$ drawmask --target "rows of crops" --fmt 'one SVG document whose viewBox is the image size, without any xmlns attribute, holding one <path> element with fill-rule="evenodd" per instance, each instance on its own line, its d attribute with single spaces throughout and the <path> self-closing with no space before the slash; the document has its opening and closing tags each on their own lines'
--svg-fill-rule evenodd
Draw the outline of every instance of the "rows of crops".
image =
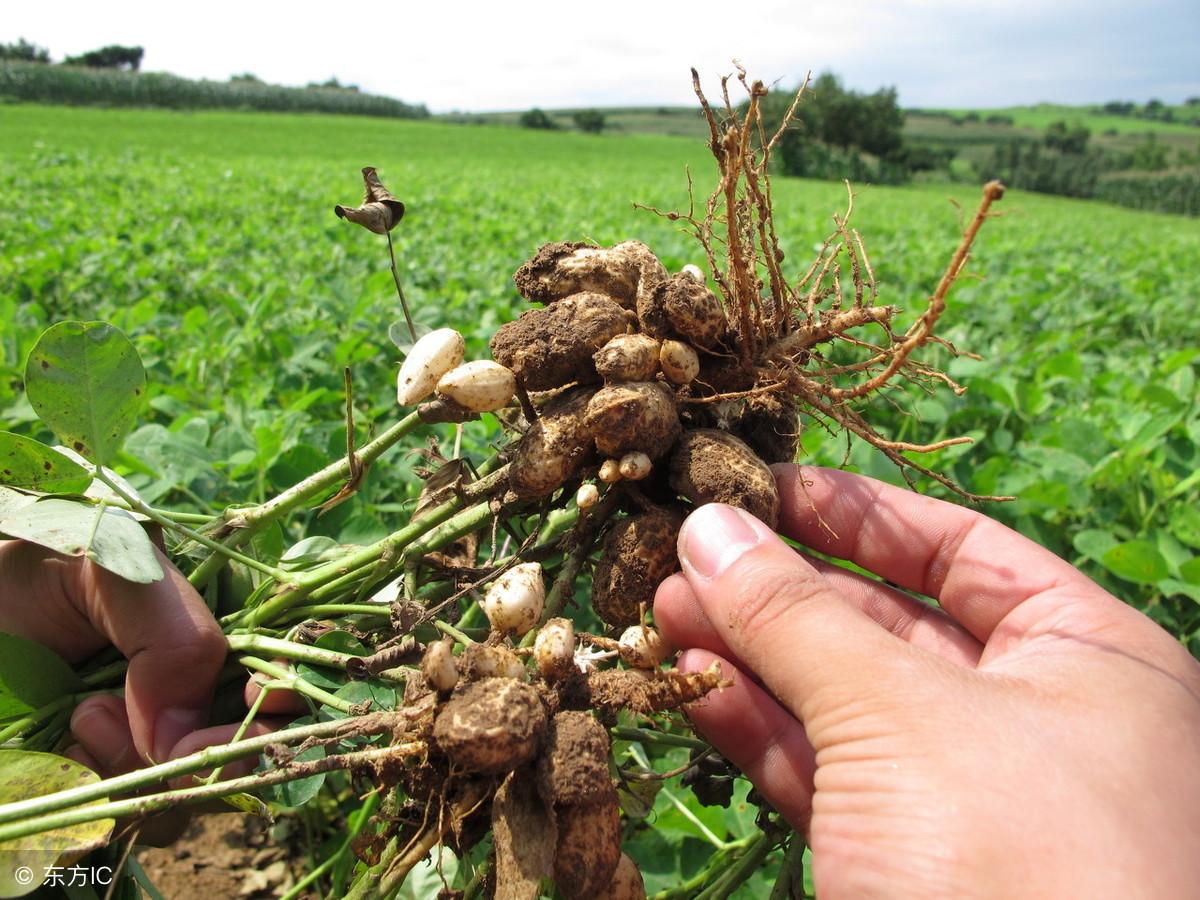
<svg viewBox="0 0 1200 900">
<path fill-rule="evenodd" d="M 37 427 L 19 384 L 24 357 L 42 327 L 62 318 L 107 319 L 133 336 L 151 377 L 150 402 L 142 425 L 126 443 L 125 465 L 146 500 L 209 512 L 237 500 L 259 500 L 345 451 L 342 368 L 352 366 L 359 439 L 393 421 L 396 350 L 387 332 L 398 316 L 384 245 L 334 218 L 332 206 L 358 200 L 361 165 L 375 165 L 409 210 L 395 233 L 402 277 L 421 324 L 463 329 L 471 356 L 483 356 L 487 337 L 520 307 L 510 273 L 545 240 L 641 238 L 673 269 L 699 260 L 690 239 L 672 223 L 631 206 L 687 207 L 685 164 L 702 190 L 712 168 L 703 146 L 683 139 L 648 136 L 598 137 L 346 118 L 9 107 L 0 108 L 0 369 L 0 420 L 12 431 Z M 953 292 L 944 336 L 982 358 L 940 359 L 969 391 L 916 393 L 897 406 L 880 401 L 871 418 L 902 440 L 970 434 L 978 443 L 948 449 L 932 462 L 975 492 L 1016 494 L 1019 500 L 987 510 L 1082 566 L 1111 590 L 1146 610 L 1200 653 L 1200 418 L 1195 401 L 1200 339 L 1193 308 L 1200 289 L 1200 222 L 1014 193 L 984 231 L 971 272 Z M 854 218 L 869 247 L 883 302 L 918 310 L 958 240 L 960 214 L 948 199 L 973 207 L 975 188 L 860 189 Z M 632 845 L 653 890 L 679 882 L 710 854 L 709 836 L 729 841 L 746 833 L 753 809 L 679 808 L 660 795 L 654 829 Z M 396 454 L 373 468 L 358 495 L 304 528 L 349 543 L 385 535 L 418 488 L 411 457 Z M 775 186 L 778 221 L 792 271 L 802 271 L 847 197 L 839 185 L 781 181 Z M 841 464 L 847 445 L 809 421 L 802 441 L 806 461 Z M 897 472 L 873 452 L 854 447 L 848 465 L 892 481 Z M 496 436 L 482 427 L 467 428 L 467 452 Z M 451 426 L 430 428 L 446 440 Z"/>
<path fill-rule="evenodd" d="M 173 109 L 239 108 L 272 111 L 333 113 L 366 116 L 421 118 L 429 115 L 424 106 L 406 103 L 396 99 L 337 88 L 291 88 L 250 80 L 228 81 L 191 80 L 166 73 L 147 73 L 56 65 L 7 62 L 0 64 L 0 98 L 10 101 L 41 102 L 122 107 L 151 107 Z"/>
</svg>

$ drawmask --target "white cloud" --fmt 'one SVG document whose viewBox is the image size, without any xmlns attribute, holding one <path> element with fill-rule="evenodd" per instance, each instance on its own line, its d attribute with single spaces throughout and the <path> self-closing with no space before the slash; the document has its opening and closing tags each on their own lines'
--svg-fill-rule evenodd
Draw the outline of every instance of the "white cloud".
<svg viewBox="0 0 1200 900">
<path fill-rule="evenodd" d="M 1165 0 L 1143 3 L 1019 0 L 964 3 L 947 0 L 823 0 L 815 2 L 766 1 L 741 14 L 727 1 L 666 2 L 619 0 L 601 6 L 556 2 L 287 4 L 224 0 L 185 5 L 137 0 L 63 0 L 50 6 L 10 4 L 0 25 L 0 41 L 22 36 L 49 47 L 55 59 L 112 42 L 146 46 L 145 69 L 221 79 L 248 70 L 269 81 L 298 85 L 334 76 L 369 90 L 429 104 L 432 109 L 490 109 L 612 104 L 684 104 L 692 101 L 688 68 L 694 65 L 714 83 L 736 55 L 760 78 L 794 84 L 807 71 L 836 70 L 851 85 L 865 90 L 894 83 L 906 105 L 998 105 L 1041 100 L 1083 101 L 1158 95 L 1170 100 L 1200 92 L 1194 50 L 1182 36 L 1196 33 L 1200 12 L 1193 0 Z"/>
</svg>

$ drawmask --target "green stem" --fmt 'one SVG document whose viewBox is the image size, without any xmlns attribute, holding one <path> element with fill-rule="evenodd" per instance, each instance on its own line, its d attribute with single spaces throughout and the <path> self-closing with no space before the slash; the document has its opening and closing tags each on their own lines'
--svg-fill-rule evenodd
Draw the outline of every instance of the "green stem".
<svg viewBox="0 0 1200 900">
<path fill-rule="evenodd" d="M 712 878 L 715 870 L 723 875 L 723 871 L 732 855 L 750 844 L 753 838 L 747 837 L 728 845 L 729 851 L 720 851 L 711 857 L 708 865 L 693 877 L 670 888 L 652 895 L 651 900 L 675 900 L 685 898 L 691 900 Z"/>
<path fill-rule="evenodd" d="M 234 743 L 244 738 L 245 732 L 256 717 L 269 693 L 281 686 L 277 682 L 261 685 L 258 695 L 251 705 L 235 733 L 231 737 L 229 742 Z M 211 784 L 219 781 L 224 768 L 223 764 L 218 766 L 202 781 L 206 784 Z"/>
<path fill-rule="evenodd" d="M 490 868 L 490 859 L 484 859 L 475 871 L 470 880 L 463 889 L 463 893 L 462 900 L 474 900 L 482 887 L 485 879 Z"/>
<path fill-rule="evenodd" d="M 285 516 L 307 502 L 350 476 L 350 459 L 343 457 L 293 486 L 267 502 L 239 512 L 232 516 L 224 526 L 232 532 L 222 540 L 221 546 L 228 549 L 243 545 L 267 524 Z M 355 455 L 363 466 L 368 466 L 399 441 L 422 423 L 415 410 L 362 447 Z M 223 550 L 219 550 L 203 560 L 189 576 L 191 583 L 198 589 L 202 588 L 224 564 Z"/>
<path fill-rule="evenodd" d="M 191 513 L 152 507 L 155 513 L 162 518 L 185 524 L 205 525 L 211 523 L 214 517 L 210 515 L 197 513 Z M 95 497 L 79 496 L 71 498 L 77 502 L 90 505 L 101 505 L 133 512 L 142 512 L 139 508 L 115 497 Z"/>
<path fill-rule="evenodd" d="M 241 656 L 238 661 L 249 669 L 266 674 L 281 682 L 280 686 L 292 690 L 317 702 L 337 710 L 347 715 L 351 714 L 353 705 L 314 685 L 285 668 L 253 656 Z"/>
<path fill-rule="evenodd" d="M 400 280 L 390 231 L 385 231 L 389 256 L 391 272 L 411 338 L 414 343 L 418 340 L 414 324 Z"/>
<path fill-rule="evenodd" d="M 433 624 L 441 632 L 451 637 L 456 641 L 466 647 L 477 642 L 472 638 L 449 623 L 439 620 L 435 620 Z"/>
<path fill-rule="evenodd" d="M 723 841 L 714 833 L 683 803 L 666 787 L 662 787 L 661 792 L 683 817 L 689 821 L 701 834 L 707 840 L 718 850 L 727 850 L 730 846 L 729 842 Z M 647 761 L 642 761 L 643 767 L 653 770 Z"/>
<path fill-rule="evenodd" d="M 262 573 L 282 584 L 287 581 L 287 574 L 281 570 L 239 553 L 178 522 L 173 522 L 162 516 L 158 512 L 136 498 L 129 495 L 112 479 L 105 475 L 102 468 L 97 468 L 95 473 L 97 478 L 103 482 L 136 510 L 167 529 L 182 533 L 194 541 Z"/>
<path fill-rule="evenodd" d="M 395 725 L 395 715 L 370 714 L 362 717 L 326 721 L 273 732 L 239 741 L 209 747 L 190 755 L 94 783 L 42 796 L 0 805 L 0 824 L 92 802 L 105 800 L 110 796 L 146 788 L 171 779 L 259 753 L 269 745 L 297 743 L 309 738 L 336 737 L 342 735 L 366 735 L 390 732 Z"/>
<path fill-rule="evenodd" d="M 610 729 L 612 735 L 620 739 L 645 743 L 660 744 L 666 746 L 684 747 L 689 749 L 707 751 L 712 749 L 710 744 L 699 739 L 634 727 L 618 726 Z"/>
<path fill-rule="evenodd" d="M 66 695 L 55 700 L 31 712 L 26 716 L 11 723 L 0 731 L 0 745 L 34 727 L 52 718 L 57 714 L 65 710 L 71 709 L 86 698 L 101 694 L 112 694 L 113 690 L 96 690 Z"/>
<path fill-rule="evenodd" d="M 290 609 L 288 619 L 295 618 L 311 619 L 320 616 L 356 615 L 371 616 L 386 618 L 390 617 L 390 610 L 388 605 L 383 603 L 324 603 L 308 606 L 297 607 Z"/>
<path fill-rule="evenodd" d="M 381 895 L 377 888 L 384 873 L 392 864 L 399 854 L 400 846 L 398 838 L 393 836 L 385 846 L 377 863 L 367 868 L 353 884 L 342 900 L 377 900 Z"/>
<path fill-rule="evenodd" d="M 785 900 L 797 896 L 806 896 L 803 888 L 804 870 L 803 858 L 806 847 L 805 839 L 794 831 L 791 835 L 781 868 L 770 896 L 770 900 Z"/>
<path fill-rule="evenodd" d="M 93 671 L 81 675 L 81 679 L 86 686 L 93 687 L 105 683 L 116 677 L 124 675 L 128 667 L 128 660 L 122 659 L 103 666 Z"/>
<path fill-rule="evenodd" d="M 771 850 L 773 843 L 764 832 L 759 832 L 750 842 L 742 854 L 710 885 L 695 896 L 693 900 L 722 900 L 730 895 L 755 873 Z"/>
<path fill-rule="evenodd" d="M 309 596 L 314 590 L 388 554 L 396 554 L 403 549 L 407 553 L 419 550 L 422 555 L 447 543 L 456 537 L 433 546 L 417 542 L 419 538 L 443 524 L 463 507 L 461 496 L 455 496 L 386 538 L 325 565 L 299 575 L 284 590 L 252 609 L 245 611 L 251 625 L 263 625 Z M 470 498 L 485 496 L 507 476 L 507 467 L 502 467 L 464 489 L 462 496 Z M 486 501 L 466 511 L 480 515 L 480 521 L 486 521 L 490 511 Z"/>
<path fill-rule="evenodd" d="M 248 651 L 316 665 L 345 670 L 349 661 L 355 657 L 351 654 L 327 650 L 308 645 L 257 634 L 239 634 L 227 635 L 226 640 L 231 651 Z"/>
<path fill-rule="evenodd" d="M 401 755 L 407 750 L 426 749 L 423 741 L 408 745 L 390 745 L 320 758 L 297 766 L 286 766 L 211 785 L 201 785 L 74 808 L 0 825 L 0 843 L 47 831 L 98 820 L 131 816 L 143 816 L 177 806 L 188 805 L 336 770 L 362 767 L 378 761 Z"/>
<path fill-rule="evenodd" d="M 297 900 L 308 886 L 314 883 L 330 869 L 334 867 L 350 850 L 354 841 L 365 826 L 379 805 L 381 794 L 377 792 L 369 795 L 359 811 L 356 819 L 352 824 L 345 840 L 334 853 L 316 868 L 311 871 L 279 900 Z"/>
</svg>

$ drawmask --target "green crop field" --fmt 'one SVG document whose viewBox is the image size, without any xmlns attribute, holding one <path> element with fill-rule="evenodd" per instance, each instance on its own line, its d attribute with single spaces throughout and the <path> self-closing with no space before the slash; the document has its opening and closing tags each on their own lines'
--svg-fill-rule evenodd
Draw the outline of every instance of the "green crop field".
<svg viewBox="0 0 1200 900">
<path fill-rule="evenodd" d="M 224 503 L 251 482 L 268 486 L 271 466 L 337 445 L 343 365 L 352 364 L 360 403 L 384 419 L 398 356 L 386 331 L 399 316 L 383 247 L 332 216 L 333 204 L 358 200 L 360 165 L 375 164 L 409 209 L 396 235 L 403 277 L 422 324 L 464 329 L 474 354 L 484 354 L 489 333 L 521 308 L 510 273 L 545 240 L 586 239 L 607 243 L 634 236 L 649 242 L 672 268 L 698 259 L 694 243 L 673 224 L 632 206 L 636 202 L 670 208 L 687 206 L 685 165 L 702 188 L 713 167 L 699 142 L 661 136 L 563 134 L 339 117 L 12 107 L 0 108 L 0 312 L 5 323 L 0 409 L 17 428 L 33 420 L 19 390 L 19 366 L 40 328 L 59 318 L 107 318 L 134 335 L 152 364 L 153 420 L 131 446 L 158 475 L 155 489 Z M 1200 537 L 1194 471 L 1200 428 L 1193 399 L 1200 335 L 1192 310 L 1200 285 L 1200 222 L 1013 192 L 983 233 L 972 272 L 953 294 L 947 337 L 985 358 L 948 362 L 970 390 L 916 398 L 916 416 L 901 416 L 884 404 L 876 414 L 903 437 L 971 433 L 979 444 L 939 462 L 974 490 L 1018 493 L 1020 500 L 988 511 L 1048 543 L 1139 603 L 1164 604 L 1164 590 L 1199 595 L 1191 551 Z M 855 220 L 868 244 L 885 301 L 915 309 L 931 290 L 957 239 L 960 212 L 977 199 L 968 185 L 857 188 Z M 803 271 L 846 196 L 841 185 L 780 179 L 775 189 L 778 219 L 795 271 Z M 1088 558 L 1102 556 L 1100 532 L 1117 542 L 1140 539 L 1155 547 L 1141 580 L 1117 580 Z M 379 530 L 383 516 L 363 501 L 325 523 Z M 195 458 L 160 472 L 164 443 L 181 434 L 195 440 Z M 804 445 L 819 461 L 839 461 L 841 444 L 810 427 Z M 1177 599 L 1162 606 L 1184 633 L 1200 621 L 1200 607 Z M 855 452 L 854 464 L 887 475 L 885 463 Z M 215 463 L 234 449 L 255 455 L 232 465 Z M 382 497 L 402 488 L 378 485 Z"/>
<path fill-rule="evenodd" d="M 512 271 L 545 241 L 642 239 L 673 269 L 702 260 L 693 241 L 670 222 L 632 205 L 687 208 L 686 166 L 703 194 L 715 168 L 699 140 L 629 132 L 596 136 L 331 116 L 122 110 L 0 105 L 0 426 L 44 438 L 20 385 L 25 356 L 42 329 L 58 319 L 108 320 L 133 337 L 150 377 L 150 403 L 125 447 L 124 471 L 149 502 L 210 513 L 233 501 L 258 500 L 345 452 L 343 366 L 352 367 L 358 440 L 396 421 L 394 376 L 400 356 L 388 333 L 399 315 L 383 241 L 334 217 L 333 204 L 359 202 L 361 166 L 372 164 L 409 209 L 395 236 L 402 280 L 422 326 L 452 325 L 467 335 L 469 355 L 485 355 L 488 336 L 523 306 L 510 281 Z M 1200 654 L 1200 421 L 1196 383 L 1200 368 L 1200 221 L 1012 192 L 980 235 L 968 274 L 952 291 L 943 336 L 980 359 L 928 354 L 968 388 L 961 398 L 944 389 L 878 402 L 868 413 L 879 428 L 898 439 L 976 438 L 927 460 L 973 491 L 1018 496 L 986 511 L 1045 544 L 1153 616 Z M 856 186 L 854 221 L 869 249 L 883 302 L 919 312 L 941 273 L 978 198 L 972 185 L 922 185 L 897 189 Z M 655 829 L 634 848 L 653 891 L 680 882 L 708 857 L 711 841 L 736 841 L 750 825 L 754 808 L 677 808 L 660 795 Z M 413 457 L 395 452 L 372 469 L 358 496 L 302 528 L 346 542 L 366 542 L 386 534 L 418 488 Z M 791 272 L 803 273 L 847 198 L 842 185 L 779 179 L 774 183 L 777 219 Z M 804 419 L 804 460 L 837 466 L 846 455 L 846 442 Z M 899 476 L 881 456 L 854 446 L 847 465 L 892 481 Z M 468 425 L 467 450 L 482 448 L 498 432 Z M 770 882 L 754 879 L 744 896 L 762 896 Z M 452 425 L 427 430 L 449 440 Z"/>
<path fill-rule="evenodd" d="M 1200 128 L 1189 121 L 1200 116 L 1200 110 L 1194 107 L 1181 106 L 1171 107 L 1178 121 L 1168 122 L 1106 113 L 1085 107 L 1046 103 L 1036 105 L 972 110 L 947 110 L 951 115 L 960 116 L 973 111 L 985 119 L 992 115 L 1002 115 L 1010 117 L 1016 127 L 1043 131 L 1054 122 L 1063 121 L 1082 124 L 1096 134 L 1111 130 L 1121 133 L 1153 133 L 1159 135 L 1185 135 L 1191 137 L 1200 137 Z"/>
</svg>

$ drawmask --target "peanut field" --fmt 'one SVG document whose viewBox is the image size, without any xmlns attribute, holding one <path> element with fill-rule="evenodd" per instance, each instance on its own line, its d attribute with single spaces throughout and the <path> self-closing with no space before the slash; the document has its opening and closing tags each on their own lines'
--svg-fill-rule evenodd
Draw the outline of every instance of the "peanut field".
<svg viewBox="0 0 1200 900">
<path fill-rule="evenodd" d="M 45 328 L 64 319 L 109 321 L 131 337 L 148 371 L 148 402 L 116 465 L 148 504 L 211 515 L 234 503 L 259 503 L 347 452 L 344 368 L 351 372 L 357 445 L 396 422 L 395 374 L 406 335 L 383 239 L 348 227 L 333 214 L 334 205 L 359 202 L 362 166 L 374 166 L 408 211 L 393 233 L 399 273 L 418 326 L 462 331 L 470 359 L 488 358 L 488 338 L 526 306 L 511 282 L 514 271 L 547 241 L 646 242 L 671 272 L 704 259 L 698 244 L 671 221 L 633 204 L 687 211 L 689 171 L 700 201 L 713 184 L 713 160 L 699 140 L 651 135 L 588 135 L 333 116 L 0 106 L 0 428 L 54 443 L 23 394 L 22 375 L 29 350 Z M 928 353 L 966 392 L 909 385 L 905 404 L 881 398 L 864 414 L 888 438 L 928 443 L 963 434 L 974 438 L 921 459 L 972 493 L 1016 496 L 984 510 L 1075 563 L 1116 595 L 1141 608 L 1200 656 L 1200 324 L 1200 221 L 1010 191 L 980 233 L 966 273 L 950 292 L 939 333 L 965 354 Z M 977 186 L 924 184 L 900 189 L 855 185 L 852 224 L 864 239 L 882 302 L 901 307 L 901 326 L 923 310 L 978 200 Z M 754 830 L 755 806 L 746 803 L 744 782 L 728 807 L 704 806 L 669 780 L 646 804 L 625 845 L 644 871 L 647 890 L 674 896 L 717 854 L 735 852 Z M 400 448 L 371 467 L 355 496 L 324 514 L 297 516 L 273 537 L 282 547 L 319 535 L 341 544 L 368 544 L 406 522 L 420 490 L 421 456 Z M 845 185 L 778 178 L 773 182 L 775 217 L 788 273 L 802 275 L 848 202 Z M 901 474 L 881 453 L 802 418 L 800 462 L 849 468 L 895 482 Z M 482 458 L 501 431 L 489 416 L 463 429 L 464 454 Z M 766 896 L 780 862 L 775 855 L 737 896 Z M 430 435 L 451 446 L 456 430 L 447 423 L 408 437 L 407 449 L 425 447 Z M 660 771 L 688 762 L 687 744 L 654 753 Z M 950 493 L 934 482 L 917 486 L 940 497 Z"/>
</svg>

